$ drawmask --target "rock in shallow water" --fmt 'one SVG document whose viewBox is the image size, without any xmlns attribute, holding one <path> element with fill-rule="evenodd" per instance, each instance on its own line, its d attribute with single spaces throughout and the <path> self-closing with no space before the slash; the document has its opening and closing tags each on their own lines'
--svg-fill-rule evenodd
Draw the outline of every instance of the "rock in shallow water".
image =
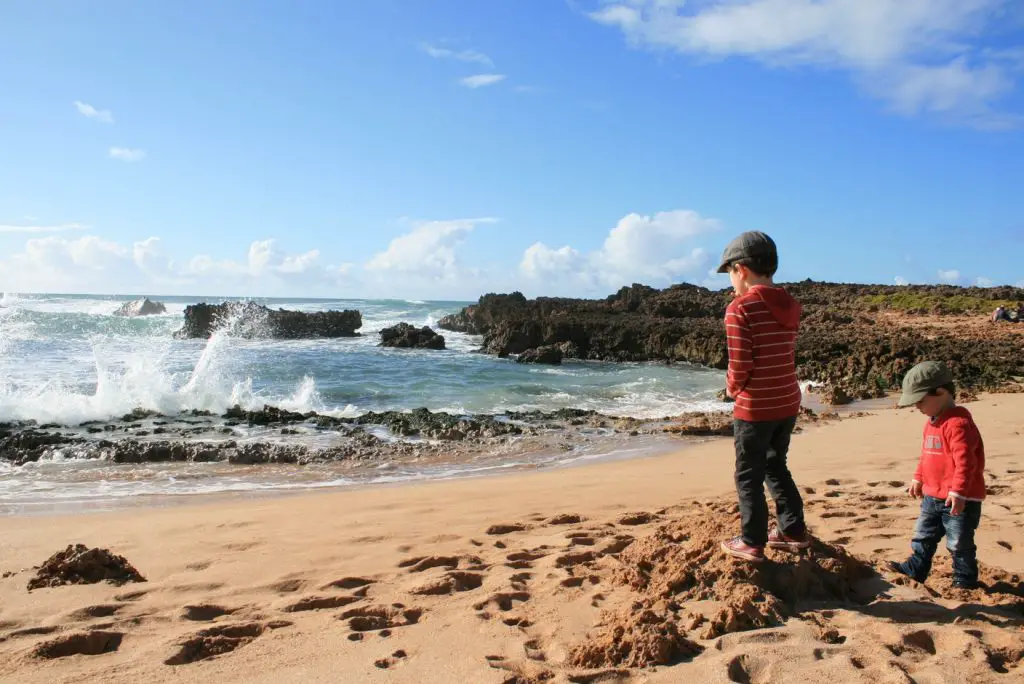
<svg viewBox="0 0 1024 684">
<path fill-rule="evenodd" d="M 354 337 L 362 324 L 361 313 L 354 310 L 315 312 L 301 312 L 281 309 L 274 311 L 253 301 L 216 304 L 197 304 L 186 307 L 184 325 L 174 336 L 180 339 L 187 338 L 204 338 L 219 330 L 224 330 L 237 337 L 291 339 Z"/>
<path fill-rule="evenodd" d="M 445 338 L 427 326 L 419 328 L 404 322 L 380 331 L 381 341 L 379 346 L 386 347 L 431 349 L 440 350 L 445 349 Z"/>
<path fill-rule="evenodd" d="M 166 306 L 160 302 L 154 302 L 147 298 L 124 303 L 114 312 L 115 316 L 135 317 L 139 316 L 154 315 L 166 313 Z"/>
</svg>

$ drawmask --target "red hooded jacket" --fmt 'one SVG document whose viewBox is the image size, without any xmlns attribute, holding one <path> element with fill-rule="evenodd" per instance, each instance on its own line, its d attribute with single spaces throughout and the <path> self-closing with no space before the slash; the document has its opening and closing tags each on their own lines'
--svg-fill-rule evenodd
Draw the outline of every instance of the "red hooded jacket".
<svg viewBox="0 0 1024 684">
<path fill-rule="evenodd" d="M 734 416 L 739 419 L 752 422 L 779 420 L 798 415 L 802 397 L 795 370 L 795 344 L 802 308 L 800 304 L 782 288 L 757 285 L 741 296 L 736 297 L 728 306 L 725 319 L 729 356 L 727 379 L 727 392 L 735 399 Z"/>
<path fill-rule="evenodd" d="M 922 484 L 924 495 L 945 499 L 950 495 L 972 501 L 985 500 L 986 490 L 984 479 L 985 456 L 983 440 L 970 412 L 965 407 L 955 406 L 926 422 L 923 435 L 922 453 L 913 480 Z"/>
</svg>

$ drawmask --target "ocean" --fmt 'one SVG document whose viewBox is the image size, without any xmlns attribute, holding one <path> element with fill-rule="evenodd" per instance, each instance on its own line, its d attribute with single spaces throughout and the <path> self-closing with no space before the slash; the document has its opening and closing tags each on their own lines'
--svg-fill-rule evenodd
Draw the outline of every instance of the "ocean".
<svg viewBox="0 0 1024 684">
<path fill-rule="evenodd" d="M 4 294 L 0 297 L 0 422 L 28 421 L 70 428 L 91 422 L 112 420 L 139 408 L 170 416 L 198 410 L 221 414 L 235 405 L 256 411 L 266 405 L 303 413 L 311 411 L 335 417 L 356 417 L 369 412 L 427 410 L 458 415 L 503 415 L 509 412 L 585 409 L 609 416 L 655 419 L 692 411 L 724 409 L 715 397 L 725 381 L 723 372 L 693 366 L 634 363 L 568 362 L 560 366 L 528 365 L 479 353 L 480 337 L 445 331 L 446 351 L 379 348 L 379 330 L 399 322 L 430 326 L 469 303 L 387 300 L 253 299 L 270 307 L 304 311 L 358 309 L 364 316 L 360 337 L 308 340 L 245 340 L 218 333 L 204 340 L 174 340 L 187 305 L 203 301 L 217 304 L 226 298 L 149 297 L 166 305 L 166 314 L 133 318 L 114 316 L 116 308 L 136 297 Z M 244 466 L 220 463 L 117 464 L 57 451 L 36 462 L 16 466 L 0 458 L 0 506 L 9 511 L 57 500 L 74 505 L 145 496 L 291 489 L 459 476 L 521 466 L 558 465 L 595 456 L 610 457 L 664 448 L 664 443 L 652 438 L 632 439 L 596 432 L 569 449 L 540 449 L 533 443 L 528 454 L 509 448 L 470 463 L 410 462 L 376 464 L 371 468 L 284 465 Z M 238 428 L 234 437 L 255 440 L 272 438 L 269 433 Z M 382 439 L 403 439 L 378 429 Z M 332 436 L 318 433 L 320 443 Z"/>
</svg>

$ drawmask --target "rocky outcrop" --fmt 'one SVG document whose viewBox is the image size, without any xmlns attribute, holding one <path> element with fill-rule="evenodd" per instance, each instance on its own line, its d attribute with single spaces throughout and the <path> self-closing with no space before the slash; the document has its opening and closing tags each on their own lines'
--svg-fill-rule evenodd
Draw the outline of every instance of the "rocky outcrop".
<svg viewBox="0 0 1024 684">
<path fill-rule="evenodd" d="M 115 316 L 134 317 L 161 314 L 166 313 L 166 307 L 163 303 L 153 301 L 147 298 L 127 302 L 121 305 L 114 313 Z"/>
<path fill-rule="evenodd" d="M 821 382 L 836 400 L 878 397 L 898 388 L 905 372 L 920 360 L 930 358 L 949 362 L 961 386 L 991 389 L 1003 386 L 1014 377 L 1024 376 L 1024 354 L 1020 354 L 1021 338 L 1009 330 L 1013 326 L 974 328 L 958 324 L 967 315 L 976 315 L 982 324 L 993 302 L 1024 300 L 1024 290 L 1017 288 L 960 288 L 949 286 L 908 286 L 848 285 L 806 281 L 785 286 L 805 307 L 796 358 L 800 379 Z M 526 299 L 521 293 L 484 295 L 477 303 L 441 320 L 441 328 L 482 335 L 482 351 L 499 356 L 522 355 L 543 348 L 559 348 L 568 359 L 687 362 L 724 370 L 729 362 L 721 319 L 730 298 L 729 291 L 713 291 L 691 285 L 678 285 L 662 290 L 634 284 L 603 300 L 552 298 Z M 948 316 L 958 316 L 952 325 L 944 322 Z"/>
<path fill-rule="evenodd" d="M 427 326 L 419 328 L 404 322 L 380 331 L 381 341 L 379 346 L 385 347 L 430 349 L 439 350 L 445 349 L 445 338 Z"/>
<path fill-rule="evenodd" d="M 516 359 L 517 363 L 529 363 L 555 365 L 561 365 L 563 358 L 563 352 L 561 348 L 556 346 L 544 346 L 527 350 L 519 355 Z"/>
<path fill-rule="evenodd" d="M 354 337 L 362 324 L 361 313 L 354 310 L 315 312 L 303 312 L 280 309 L 274 310 L 251 301 L 239 302 L 235 301 L 221 304 L 197 304 L 186 307 L 184 326 L 174 335 L 178 338 L 207 338 L 214 332 L 222 330 L 236 337 L 291 339 Z"/>
</svg>

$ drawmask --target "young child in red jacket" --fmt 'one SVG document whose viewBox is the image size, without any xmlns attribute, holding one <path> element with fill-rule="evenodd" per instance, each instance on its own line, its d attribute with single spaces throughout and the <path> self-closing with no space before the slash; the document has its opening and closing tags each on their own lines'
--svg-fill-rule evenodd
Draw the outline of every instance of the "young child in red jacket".
<svg viewBox="0 0 1024 684">
<path fill-rule="evenodd" d="M 902 563 L 890 562 L 891 569 L 923 583 L 928 576 L 939 541 L 944 537 L 952 558 L 954 587 L 967 589 L 977 587 L 978 573 L 974 536 L 980 522 L 982 503 L 986 494 L 984 475 L 985 458 L 983 440 L 970 412 L 955 403 L 955 386 L 951 372 L 939 362 L 925 361 L 912 368 L 904 378 L 900 406 L 916 405 L 919 411 L 929 417 L 924 427 L 922 451 L 914 477 L 908 491 L 913 497 L 922 499 L 921 511 L 911 543 L 912 555 Z"/>
</svg>

